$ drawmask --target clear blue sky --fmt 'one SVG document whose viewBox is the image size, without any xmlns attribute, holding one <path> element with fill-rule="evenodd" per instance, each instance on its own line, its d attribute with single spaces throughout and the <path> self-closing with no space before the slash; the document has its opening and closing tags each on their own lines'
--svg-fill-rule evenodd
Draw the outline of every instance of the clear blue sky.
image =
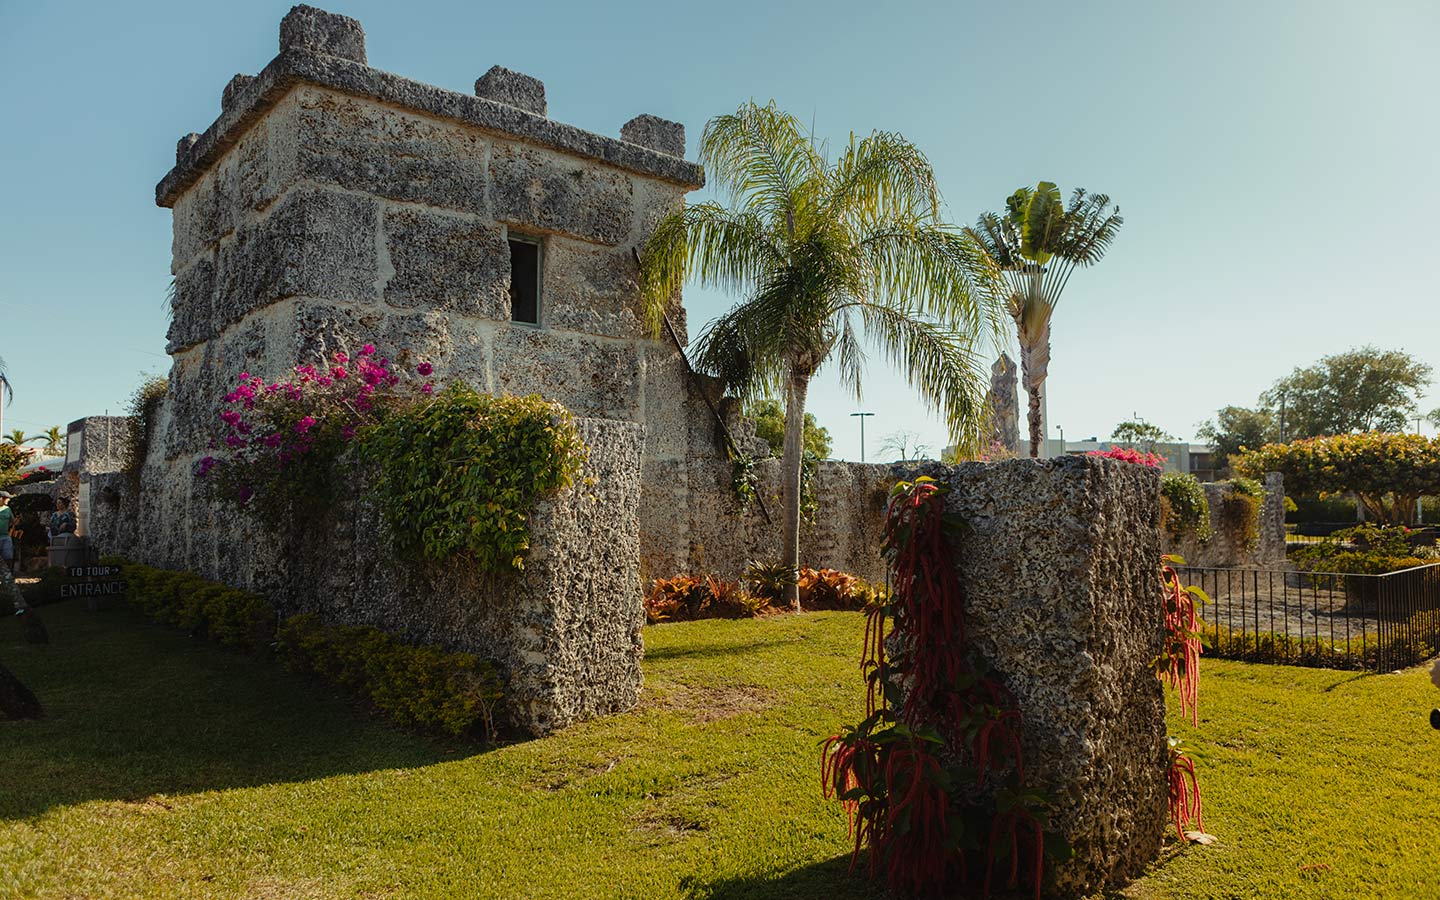
<svg viewBox="0 0 1440 900">
<path fill-rule="evenodd" d="M 1440 206 L 1434 91 L 1440 80 L 1440 5 L 1428 0 L 1360 4 L 1335 0 L 1088 3 L 764 3 L 328 2 L 327 8 L 359 18 L 366 28 L 371 65 L 463 92 L 494 63 L 544 79 L 552 118 L 610 135 L 636 113 L 649 112 L 686 123 L 691 151 L 705 120 L 750 98 L 777 100 L 834 142 L 874 129 L 899 130 L 927 152 L 938 172 L 952 220 L 966 224 L 1021 185 L 1043 179 L 1110 193 L 1128 221 L 1107 260 L 1073 278 L 1055 317 L 1049 416 L 1072 439 L 1103 435 L 1134 411 L 1184 438 L 1221 404 L 1245 404 L 1290 368 L 1363 342 L 1404 349 L 1440 366 L 1440 308 L 1429 264 L 1435 241 L 1430 220 Z M 143 372 L 162 372 L 171 213 L 153 206 L 153 185 L 169 168 L 178 136 L 210 125 L 230 75 L 255 72 L 273 56 L 286 2 L 0 2 L 0 348 L 17 392 L 4 424 L 33 431 L 122 405 Z M 865 384 L 872 452 L 885 433 L 910 428 L 938 450 L 944 430 L 878 360 Z M 811 408 L 834 433 L 839 456 L 858 453 L 851 401 L 828 379 L 811 391 Z M 692 290 L 686 293 L 692 324 L 713 318 L 730 300 Z M 1440 385 L 1425 406 L 1440 406 Z"/>
</svg>

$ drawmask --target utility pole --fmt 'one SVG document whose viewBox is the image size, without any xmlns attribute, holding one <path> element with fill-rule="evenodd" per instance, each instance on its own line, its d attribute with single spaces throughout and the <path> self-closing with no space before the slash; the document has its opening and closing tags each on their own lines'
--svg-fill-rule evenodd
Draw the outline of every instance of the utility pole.
<svg viewBox="0 0 1440 900">
<path fill-rule="evenodd" d="M 1283 391 L 1280 398 L 1279 435 L 1279 443 L 1285 443 L 1285 429 L 1286 407 L 1287 396 Z"/>
<path fill-rule="evenodd" d="M 865 418 L 875 415 L 871 412 L 855 412 L 850 414 L 853 417 L 859 417 L 860 425 L 860 461 L 865 463 Z"/>
</svg>

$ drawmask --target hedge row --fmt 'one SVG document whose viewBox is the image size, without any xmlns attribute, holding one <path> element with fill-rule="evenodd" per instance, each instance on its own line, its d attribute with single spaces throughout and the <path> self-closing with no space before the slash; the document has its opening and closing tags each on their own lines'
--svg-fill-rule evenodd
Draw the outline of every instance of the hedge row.
<svg viewBox="0 0 1440 900">
<path fill-rule="evenodd" d="M 1261 633 L 1248 633 L 1211 629 L 1204 631 L 1205 656 L 1247 662 L 1288 664 L 1322 668 L 1378 671 L 1382 665 L 1415 665 L 1440 654 L 1440 611 L 1425 610 L 1416 613 L 1403 623 L 1396 623 L 1386 636 L 1373 633 L 1330 639 L 1326 636 Z"/>
<path fill-rule="evenodd" d="M 494 734 L 494 711 L 503 694 L 502 681 L 493 664 L 472 654 L 407 644 L 376 628 L 331 625 L 308 613 L 282 620 L 274 606 L 262 596 L 211 582 L 192 573 L 166 570 L 108 557 L 103 563 L 123 566 L 128 602 L 154 620 L 204 636 L 224 646 L 251 651 L 273 647 L 289 670 L 311 674 L 360 695 L 400 725 L 455 735 L 480 732 L 489 740 Z"/>
</svg>

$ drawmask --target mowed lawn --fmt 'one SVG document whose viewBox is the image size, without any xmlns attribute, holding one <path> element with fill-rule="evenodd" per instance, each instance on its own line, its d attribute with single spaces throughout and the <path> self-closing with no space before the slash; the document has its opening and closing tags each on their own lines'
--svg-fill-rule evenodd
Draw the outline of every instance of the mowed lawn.
<svg viewBox="0 0 1440 900">
<path fill-rule="evenodd" d="M 221 651 L 120 610 L 92 614 L 73 602 L 41 609 L 54 642 L 45 648 L 24 645 L 14 619 L 0 620 L 0 658 L 36 689 L 51 716 L 41 723 L 0 723 L 0 897 L 473 898 L 866 898 L 883 894 L 846 873 L 848 844 L 842 811 L 818 797 L 818 741 L 856 714 L 864 700 L 855 660 L 863 624 L 857 613 L 822 613 L 755 621 L 694 623 L 647 628 L 646 700 L 632 713 L 590 722 L 549 738 L 485 750 L 472 744 L 422 738 L 391 729 L 331 690 L 288 674 L 271 661 Z M 1201 686 L 1201 728 L 1171 723 L 1198 753 L 1212 847 L 1170 848 L 1149 874 L 1120 895 L 1135 898 L 1423 898 L 1440 896 L 1440 783 L 1433 765 L 1440 740 L 1425 719 L 1440 697 L 1421 670 L 1381 676 L 1206 661 Z"/>
</svg>

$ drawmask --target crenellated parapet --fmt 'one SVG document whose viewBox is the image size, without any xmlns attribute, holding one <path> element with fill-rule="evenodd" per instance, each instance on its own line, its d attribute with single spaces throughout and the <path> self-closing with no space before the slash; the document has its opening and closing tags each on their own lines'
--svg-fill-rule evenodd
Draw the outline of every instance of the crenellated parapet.
<svg viewBox="0 0 1440 900">
<path fill-rule="evenodd" d="M 645 114 L 627 124 L 619 140 L 546 119 L 545 87 L 539 79 L 496 66 L 478 79 L 472 96 L 408 79 L 368 66 L 363 27 L 355 20 L 304 5 L 294 7 L 281 23 L 279 53 L 257 76 L 237 75 L 223 89 L 221 115 L 177 159 L 176 165 L 156 187 L 157 204 L 168 207 L 243 136 L 248 128 L 299 84 L 307 84 L 443 119 L 692 189 L 703 185 L 702 168 L 684 160 L 683 126 Z"/>
</svg>

